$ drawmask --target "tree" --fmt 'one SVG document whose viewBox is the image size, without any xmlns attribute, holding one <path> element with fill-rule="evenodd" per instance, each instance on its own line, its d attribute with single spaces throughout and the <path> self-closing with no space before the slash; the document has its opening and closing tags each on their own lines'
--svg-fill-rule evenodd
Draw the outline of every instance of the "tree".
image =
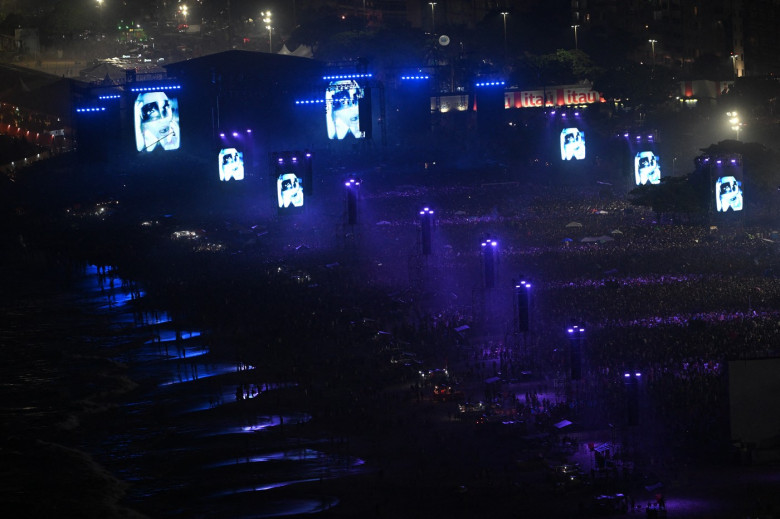
<svg viewBox="0 0 780 519">
<path fill-rule="evenodd" d="M 537 78 L 536 79 L 540 85 L 569 84 L 575 83 L 581 80 L 591 79 L 600 73 L 600 69 L 594 65 L 589 56 L 582 51 L 574 50 L 557 49 L 555 52 L 541 55 L 527 54 L 522 61 L 518 73 Z"/>
<path fill-rule="evenodd" d="M 696 172 L 687 176 L 681 177 L 663 177 L 660 184 L 653 185 L 648 184 L 637 187 L 629 193 L 631 197 L 630 201 L 632 205 L 649 207 L 656 213 L 659 221 L 664 214 L 676 216 L 684 215 L 689 218 L 706 215 L 708 210 L 708 187 L 706 183 L 702 183 L 700 177 L 701 173 Z"/>
</svg>

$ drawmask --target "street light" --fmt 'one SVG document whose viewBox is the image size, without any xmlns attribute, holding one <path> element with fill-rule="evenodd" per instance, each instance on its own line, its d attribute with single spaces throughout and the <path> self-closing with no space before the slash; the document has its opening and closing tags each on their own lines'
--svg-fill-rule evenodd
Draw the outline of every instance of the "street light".
<svg viewBox="0 0 780 519">
<path fill-rule="evenodd" d="M 653 39 L 649 39 L 651 40 L 647 40 L 651 43 L 652 55 L 652 61 L 653 67 L 655 64 L 655 43 L 657 43 L 657 40 Z"/>
<path fill-rule="evenodd" d="M 736 111 L 732 112 L 728 112 L 726 114 L 729 118 L 729 122 L 731 125 L 731 129 L 736 131 L 736 140 L 739 141 L 739 134 L 741 127 L 741 122 Z"/>
<path fill-rule="evenodd" d="M 272 51 L 272 15 L 271 11 L 267 11 L 262 13 L 264 17 L 262 21 L 266 24 L 265 26 L 269 33 L 269 53 L 273 52 Z"/>
<path fill-rule="evenodd" d="M 509 13 L 507 12 L 501 12 L 500 14 L 502 15 L 503 19 L 504 44 L 504 52 L 505 58 L 506 60 L 507 52 L 507 18 L 506 18 Z"/>
<path fill-rule="evenodd" d="M 437 2 L 429 2 L 430 7 L 431 5 L 432 19 L 432 33 L 435 34 L 435 7 L 437 4 Z"/>
<path fill-rule="evenodd" d="M 737 55 L 733 53 L 731 53 L 730 57 L 732 61 L 733 71 L 734 76 L 736 79 L 737 75 L 737 68 L 736 63 Z"/>
<path fill-rule="evenodd" d="M 182 14 L 183 20 L 183 24 L 187 25 L 187 19 L 188 9 L 186 5 L 181 5 L 180 8 L 180 10 Z"/>
<path fill-rule="evenodd" d="M 99 23 L 102 28 L 102 6 L 103 0 L 97 0 L 98 7 L 99 11 Z"/>
<path fill-rule="evenodd" d="M 578 24 L 577 24 L 570 26 L 574 29 L 575 49 L 576 50 L 578 50 L 578 39 L 577 32 L 578 28 L 580 25 Z"/>
</svg>

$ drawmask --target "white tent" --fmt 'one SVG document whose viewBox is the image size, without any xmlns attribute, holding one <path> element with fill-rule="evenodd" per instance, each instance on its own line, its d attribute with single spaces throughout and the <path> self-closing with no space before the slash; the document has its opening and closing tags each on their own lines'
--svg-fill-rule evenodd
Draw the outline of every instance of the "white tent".
<svg viewBox="0 0 780 519">
<path fill-rule="evenodd" d="M 290 51 L 285 44 L 279 52 L 280 55 L 290 55 L 300 57 L 309 58 L 313 58 L 312 48 L 308 46 L 304 45 L 299 45 L 294 51 Z"/>
</svg>

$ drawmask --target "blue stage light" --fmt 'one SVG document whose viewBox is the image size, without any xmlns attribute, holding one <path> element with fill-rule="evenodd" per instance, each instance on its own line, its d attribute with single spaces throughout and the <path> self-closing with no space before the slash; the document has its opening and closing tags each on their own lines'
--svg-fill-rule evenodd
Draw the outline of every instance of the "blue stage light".
<svg viewBox="0 0 780 519">
<path fill-rule="evenodd" d="M 339 75 L 333 76 L 325 76 L 321 79 L 326 80 L 337 80 L 350 79 L 371 78 L 373 74 L 367 73 L 365 74 Z"/>
<path fill-rule="evenodd" d="M 101 112 L 106 110 L 106 108 L 104 107 L 85 107 L 83 108 L 77 108 L 76 111 L 77 113 L 96 112 Z"/>
<path fill-rule="evenodd" d="M 499 86 L 503 86 L 505 85 L 505 81 L 494 81 L 492 82 L 486 82 L 476 83 L 475 87 L 480 87 Z"/>
<path fill-rule="evenodd" d="M 143 92 L 156 91 L 177 90 L 181 89 L 181 85 L 158 85 L 151 87 L 137 87 L 129 89 L 132 92 Z"/>
<path fill-rule="evenodd" d="M 120 95 L 105 95 L 103 96 L 99 96 L 98 99 L 101 100 L 118 99 L 122 96 Z"/>
</svg>

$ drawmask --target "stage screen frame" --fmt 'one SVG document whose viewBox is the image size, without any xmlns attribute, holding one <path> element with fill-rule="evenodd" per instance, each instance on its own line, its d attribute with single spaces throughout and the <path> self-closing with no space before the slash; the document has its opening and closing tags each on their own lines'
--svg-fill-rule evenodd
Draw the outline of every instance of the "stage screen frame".
<svg viewBox="0 0 780 519">
<path fill-rule="evenodd" d="M 294 212 L 298 210 L 302 210 L 304 205 L 304 200 L 303 179 L 294 172 L 287 171 L 279 174 L 276 180 L 277 205 L 280 212 Z"/>
<path fill-rule="evenodd" d="M 138 93 L 134 102 L 134 118 L 133 122 L 136 142 L 136 150 L 141 153 L 150 153 L 159 148 L 165 151 L 179 150 L 181 143 L 181 135 L 179 121 L 178 97 L 169 97 L 163 90 Z"/>
<path fill-rule="evenodd" d="M 220 181 L 228 181 L 232 179 L 238 181 L 243 180 L 245 175 L 244 168 L 244 156 L 243 152 L 234 147 L 223 148 L 219 151 L 218 158 L 218 168 Z"/>
<path fill-rule="evenodd" d="M 586 155 L 586 142 L 584 132 L 575 127 L 569 127 L 562 130 L 560 136 L 560 147 L 561 157 L 563 161 L 584 160 Z"/>
<path fill-rule="evenodd" d="M 360 130 L 360 112 L 359 105 L 365 94 L 364 88 L 354 79 L 331 81 L 326 89 L 325 95 L 326 105 L 326 125 L 328 140 L 344 140 L 350 135 L 357 139 L 365 139 L 365 132 Z"/>
<path fill-rule="evenodd" d="M 716 178 L 714 189 L 716 208 L 716 212 L 725 213 L 730 210 L 737 212 L 743 209 L 743 202 L 742 182 L 732 175 L 726 175 Z"/>
<path fill-rule="evenodd" d="M 648 184 L 659 184 L 661 180 L 661 171 L 659 158 L 653 151 L 642 151 L 636 153 L 634 163 L 635 181 L 637 186 Z M 649 164 L 645 167 L 644 164 Z M 645 160 L 650 161 L 646 163 Z"/>
</svg>

